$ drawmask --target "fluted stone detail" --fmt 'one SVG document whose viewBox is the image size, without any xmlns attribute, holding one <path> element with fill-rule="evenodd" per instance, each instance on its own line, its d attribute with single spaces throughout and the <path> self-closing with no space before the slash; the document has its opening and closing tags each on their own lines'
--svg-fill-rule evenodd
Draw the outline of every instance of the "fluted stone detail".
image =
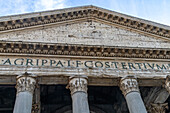
<svg viewBox="0 0 170 113">
<path fill-rule="evenodd" d="M 121 79 L 120 84 L 120 88 L 124 96 L 126 96 L 128 93 L 133 92 L 139 92 L 138 83 L 135 77 L 131 76 L 133 77 L 130 76 L 129 77 L 123 78 Z"/>
<path fill-rule="evenodd" d="M 168 103 L 164 103 L 160 104 L 159 103 L 155 104 L 151 103 L 151 106 L 150 113 L 166 113 L 166 109 L 168 109 Z"/>
<path fill-rule="evenodd" d="M 169 93 L 170 95 L 170 75 L 168 75 L 165 82 L 165 87 Z"/>
<path fill-rule="evenodd" d="M 71 77 L 69 83 L 70 84 L 66 87 L 70 89 L 71 93 L 71 95 L 74 94 L 74 93 L 79 91 L 87 93 L 87 86 L 88 82 L 87 81 L 87 77 Z"/>
<path fill-rule="evenodd" d="M 25 75 L 18 76 L 17 79 L 16 90 L 17 88 L 17 94 L 20 92 L 28 91 L 32 93 L 34 92 L 36 81 L 35 77 L 31 76 L 27 74 L 23 74 Z"/>
</svg>

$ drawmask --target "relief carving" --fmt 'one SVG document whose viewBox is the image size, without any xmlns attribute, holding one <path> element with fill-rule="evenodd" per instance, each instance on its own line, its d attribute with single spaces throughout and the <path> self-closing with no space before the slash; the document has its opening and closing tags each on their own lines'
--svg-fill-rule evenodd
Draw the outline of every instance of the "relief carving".
<svg viewBox="0 0 170 113">
<path fill-rule="evenodd" d="M 168 103 L 158 104 L 160 103 L 156 104 L 151 103 L 151 107 L 152 106 L 149 112 L 150 113 L 166 113 L 166 109 L 168 109 Z"/>
<path fill-rule="evenodd" d="M 127 78 L 122 78 L 120 82 L 120 88 L 124 96 L 126 96 L 128 93 L 133 92 L 139 92 L 138 83 L 136 79 L 137 78 L 131 77 L 125 77 Z"/>
<path fill-rule="evenodd" d="M 37 104 L 33 104 L 32 107 L 32 112 L 30 113 L 39 113 L 40 108 L 40 104 L 39 103 Z"/>
<path fill-rule="evenodd" d="M 36 82 L 36 81 L 35 77 L 28 75 L 28 73 L 24 73 L 26 74 L 17 77 L 17 85 L 16 83 L 17 94 L 21 92 L 28 91 L 32 93 L 33 94 L 35 88 Z"/>
<path fill-rule="evenodd" d="M 52 24 L 60 22 L 60 23 L 63 22 L 70 20 L 74 21 L 76 18 L 76 22 L 78 18 L 85 18 L 89 17 L 91 18 L 95 18 L 95 20 L 99 19 L 103 19 L 107 22 L 115 23 L 114 24 L 128 27 L 132 29 L 136 29 L 143 32 L 150 33 L 154 34 L 155 35 L 167 37 L 169 38 L 170 36 L 169 32 L 170 32 L 168 29 L 153 25 L 141 22 L 137 20 L 126 18 L 128 17 L 123 17 L 112 12 L 109 13 L 102 9 L 96 10 L 96 7 L 92 6 L 93 7 L 89 6 L 91 7 L 81 8 L 83 9 L 79 8 L 78 9 L 74 8 L 74 12 L 70 12 L 70 10 L 65 10 L 67 9 L 56 11 L 56 13 L 55 14 L 47 15 L 43 15 L 45 16 L 40 15 L 32 18 L 30 14 L 30 18 L 25 18 L 21 19 L 19 18 L 11 20 L 11 19 L 9 20 L 0 22 L 0 31 L 5 31 L 15 29 L 30 27 L 38 25 L 50 24 L 50 23 Z M 89 19 L 92 20 L 94 19 Z"/>
<path fill-rule="evenodd" d="M 72 77 L 72 79 L 71 77 L 68 85 L 67 88 L 69 88 L 71 92 L 71 95 L 78 91 L 81 91 L 87 93 L 87 86 L 88 82 L 87 81 L 87 77 Z"/>
<path fill-rule="evenodd" d="M 160 49 L 142 48 L 125 48 L 113 46 L 114 47 L 104 46 L 96 47 L 96 45 L 91 45 L 85 44 L 87 45 L 77 44 L 63 44 L 57 43 L 53 44 L 49 43 L 39 43 L 17 42 L 8 42 L 0 41 L 0 52 L 3 53 L 11 53 L 30 54 L 37 54 L 56 55 L 64 55 L 85 56 L 110 57 L 126 57 L 135 58 L 133 57 L 140 58 L 144 58 L 163 59 L 170 59 L 170 50 L 168 49 Z M 0 37 L 1 39 L 1 35 Z M 65 43 L 67 43 L 66 41 Z"/>
</svg>

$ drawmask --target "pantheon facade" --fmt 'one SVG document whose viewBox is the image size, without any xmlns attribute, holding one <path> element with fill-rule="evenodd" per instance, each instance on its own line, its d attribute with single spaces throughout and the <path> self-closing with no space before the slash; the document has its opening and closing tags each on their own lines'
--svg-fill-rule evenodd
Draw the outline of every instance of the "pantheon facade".
<svg viewBox="0 0 170 113">
<path fill-rule="evenodd" d="M 170 26 L 165 25 L 115 12 L 94 6 L 83 6 L 79 7 L 25 14 L 0 17 L 0 113 L 170 113 L 170 104 Z"/>
</svg>

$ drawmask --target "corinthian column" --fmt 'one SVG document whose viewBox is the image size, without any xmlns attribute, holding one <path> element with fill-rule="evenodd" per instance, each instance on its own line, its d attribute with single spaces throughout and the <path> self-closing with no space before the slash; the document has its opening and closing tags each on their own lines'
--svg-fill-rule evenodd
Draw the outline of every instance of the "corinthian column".
<svg viewBox="0 0 170 113">
<path fill-rule="evenodd" d="M 155 104 L 151 103 L 151 106 L 150 113 L 165 113 L 166 111 L 167 108 L 168 110 L 168 103 L 164 103 L 160 104 L 160 103 Z"/>
<path fill-rule="evenodd" d="M 90 113 L 89 110 L 89 108 L 87 96 L 87 77 L 73 76 L 75 77 L 71 77 L 69 81 L 69 84 L 67 88 L 69 88 L 71 92 L 72 100 L 73 113 Z"/>
<path fill-rule="evenodd" d="M 127 102 L 127 103 L 130 113 L 147 113 L 146 109 L 142 100 L 141 96 L 139 92 L 138 83 L 135 77 L 131 76 L 123 78 L 122 78 L 120 82 L 120 88 Z"/>
<path fill-rule="evenodd" d="M 27 74 L 29 73 L 24 73 L 26 74 L 17 77 L 17 82 L 16 87 L 17 91 L 15 103 L 14 109 L 13 113 L 31 113 L 32 105 L 33 94 L 35 87 L 36 82 L 35 77 L 35 76 Z"/>
</svg>

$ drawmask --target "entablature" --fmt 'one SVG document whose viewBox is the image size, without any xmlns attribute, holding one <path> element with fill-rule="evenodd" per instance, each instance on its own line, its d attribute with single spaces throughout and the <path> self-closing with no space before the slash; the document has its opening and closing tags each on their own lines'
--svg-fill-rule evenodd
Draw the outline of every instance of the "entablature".
<svg viewBox="0 0 170 113">
<path fill-rule="evenodd" d="M 157 49 L 149 48 L 141 48 L 123 47 L 105 46 L 84 45 L 78 44 L 68 44 L 54 43 L 56 44 L 50 43 L 38 43 L 20 42 L 11 42 L 1 41 L 0 44 L 0 53 L 5 53 L 16 54 L 14 53 L 21 54 L 30 54 L 49 55 L 59 55 L 64 56 L 62 55 L 73 56 L 83 56 L 102 57 L 116 57 L 135 58 L 144 58 L 163 59 L 170 59 L 170 50 L 168 49 L 162 49 L 155 48 Z"/>
</svg>

